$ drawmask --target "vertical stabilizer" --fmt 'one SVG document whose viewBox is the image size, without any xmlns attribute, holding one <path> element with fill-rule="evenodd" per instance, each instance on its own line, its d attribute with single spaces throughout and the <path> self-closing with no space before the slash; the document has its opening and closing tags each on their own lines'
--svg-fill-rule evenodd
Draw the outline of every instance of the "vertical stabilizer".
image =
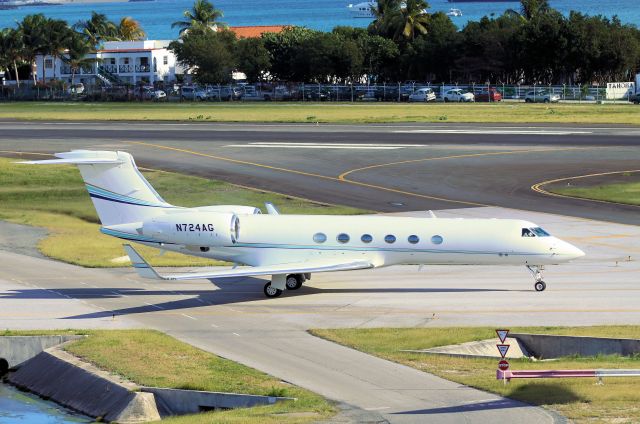
<svg viewBox="0 0 640 424">
<path fill-rule="evenodd" d="M 173 207 L 164 201 L 139 171 L 132 156 L 127 152 L 93 151 L 80 150 L 55 154 L 60 159 L 24 162 L 31 164 L 76 164 L 79 169 L 103 226 L 108 226 L 143 221 L 162 212 L 162 210 Z"/>
</svg>

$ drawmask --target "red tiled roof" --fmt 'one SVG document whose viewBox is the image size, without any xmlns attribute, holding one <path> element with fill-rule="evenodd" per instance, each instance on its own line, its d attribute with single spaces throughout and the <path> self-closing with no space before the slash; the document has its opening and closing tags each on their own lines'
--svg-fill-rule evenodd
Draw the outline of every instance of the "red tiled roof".
<svg viewBox="0 0 640 424">
<path fill-rule="evenodd" d="M 228 29 L 234 33 L 239 38 L 256 38 L 260 36 L 265 33 L 279 33 L 283 31 L 288 26 L 280 25 L 274 25 L 272 26 L 241 26 L 229 27 Z"/>
</svg>

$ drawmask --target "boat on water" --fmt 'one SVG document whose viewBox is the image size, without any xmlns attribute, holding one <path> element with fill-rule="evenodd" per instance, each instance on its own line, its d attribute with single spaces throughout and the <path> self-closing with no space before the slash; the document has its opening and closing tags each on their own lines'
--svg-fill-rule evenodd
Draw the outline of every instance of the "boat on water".
<svg viewBox="0 0 640 424">
<path fill-rule="evenodd" d="M 463 16 L 463 14 L 461 10 L 457 8 L 451 8 L 446 14 L 449 16 L 454 17 L 458 17 Z"/>
<path fill-rule="evenodd" d="M 372 1 L 363 2 L 356 4 L 350 4 L 347 6 L 350 12 L 354 18 L 373 18 L 374 16 L 373 9 L 376 5 L 376 3 Z"/>
<path fill-rule="evenodd" d="M 520 1 L 518 0 L 448 0 L 449 3 L 455 3 L 453 2 L 460 3 L 483 3 L 508 2 L 517 3 Z"/>
</svg>

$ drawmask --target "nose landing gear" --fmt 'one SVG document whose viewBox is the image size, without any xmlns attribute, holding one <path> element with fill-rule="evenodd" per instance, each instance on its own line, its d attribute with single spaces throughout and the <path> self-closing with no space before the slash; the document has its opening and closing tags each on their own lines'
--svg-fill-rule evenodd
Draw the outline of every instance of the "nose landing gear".
<svg viewBox="0 0 640 424">
<path fill-rule="evenodd" d="M 527 268 L 531 273 L 534 279 L 534 287 L 535 291 L 540 292 L 546 290 L 546 284 L 543 280 L 542 272 L 545 268 L 543 266 L 527 265 Z"/>
</svg>

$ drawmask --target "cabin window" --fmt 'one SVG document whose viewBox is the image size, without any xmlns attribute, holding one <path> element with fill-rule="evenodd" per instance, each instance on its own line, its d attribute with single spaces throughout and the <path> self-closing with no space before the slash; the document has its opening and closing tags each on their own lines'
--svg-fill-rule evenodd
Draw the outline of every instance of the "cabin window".
<svg viewBox="0 0 640 424">
<path fill-rule="evenodd" d="M 413 244 L 417 244 L 419 241 L 419 237 L 416 235 L 410 235 L 408 238 L 409 243 Z"/>
<path fill-rule="evenodd" d="M 523 228 L 522 231 L 522 237 L 534 237 L 536 236 L 533 231 L 532 231 L 528 228 Z"/>
<path fill-rule="evenodd" d="M 536 236 L 541 237 L 548 237 L 551 235 L 540 227 L 533 227 L 535 228 L 531 228 L 531 230 Z"/>
<path fill-rule="evenodd" d="M 327 236 L 323 233 L 316 233 L 313 237 L 314 242 L 319 243 L 323 243 L 327 240 Z"/>
<path fill-rule="evenodd" d="M 363 243 L 367 243 L 367 244 L 372 242 L 373 238 L 372 236 L 368 234 L 365 234 L 361 236 L 361 240 Z"/>
<path fill-rule="evenodd" d="M 443 237 L 439 235 L 435 235 L 431 237 L 431 242 L 436 245 L 439 245 L 443 243 Z"/>
<path fill-rule="evenodd" d="M 342 233 L 341 233 L 336 238 L 338 242 L 343 244 L 349 242 L 350 238 L 348 234 Z"/>
<path fill-rule="evenodd" d="M 390 244 L 395 243 L 396 239 L 397 238 L 393 235 L 386 235 L 384 239 L 386 243 Z"/>
</svg>

